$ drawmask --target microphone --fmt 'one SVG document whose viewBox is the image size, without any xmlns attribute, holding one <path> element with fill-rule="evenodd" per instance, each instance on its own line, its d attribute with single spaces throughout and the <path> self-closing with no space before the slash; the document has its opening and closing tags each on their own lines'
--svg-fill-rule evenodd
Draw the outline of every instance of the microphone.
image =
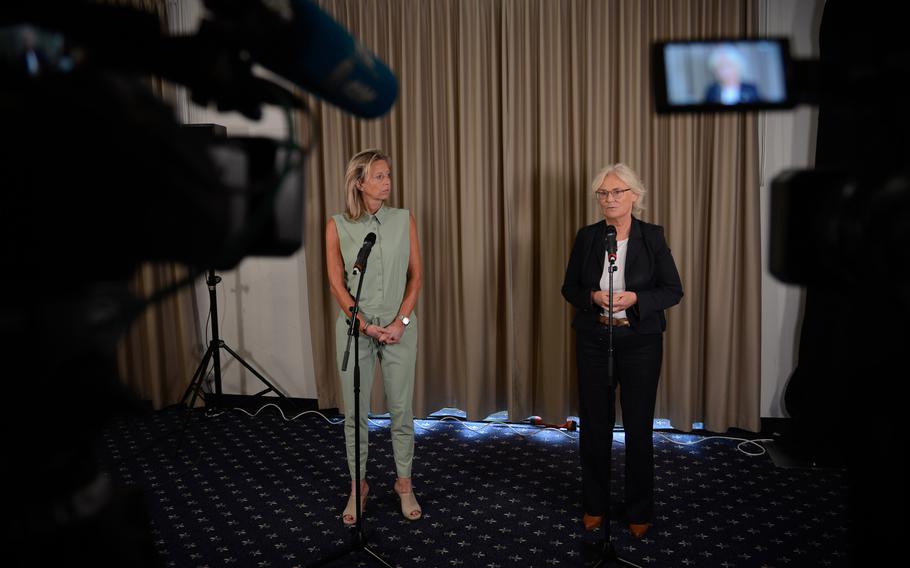
<svg viewBox="0 0 910 568">
<path fill-rule="evenodd" d="M 374 118 L 385 114 L 393 105 L 398 93 L 398 82 L 391 70 L 328 14 L 310 0 L 291 0 L 281 3 L 260 1 L 238 3 L 233 0 L 205 0 L 208 7 L 214 9 L 216 15 L 226 15 L 232 26 L 230 32 L 235 35 L 239 32 L 250 51 L 263 66 L 343 110 L 364 118 Z"/>
<path fill-rule="evenodd" d="M 29 23 L 62 33 L 68 44 L 75 40 L 92 48 L 84 61 L 75 63 L 80 67 L 96 65 L 153 73 L 190 87 L 194 101 L 202 103 L 213 101 L 223 110 L 238 110 L 250 117 L 259 119 L 260 103 L 277 103 L 292 99 L 292 104 L 300 105 L 299 97 L 269 79 L 252 74 L 252 66 L 257 64 L 347 112 L 363 118 L 375 118 L 388 112 L 397 98 L 398 82 L 391 70 L 312 0 L 253 0 L 242 2 L 234 0 L 203 0 L 208 12 L 194 35 L 163 34 L 156 17 L 133 8 L 85 1 L 33 0 L 29 2 L 15 2 L 0 15 L 0 25 Z M 69 54 L 55 54 L 48 69 L 37 68 L 37 72 L 49 71 L 54 65 L 71 67 L 75 64 Z M 37 51 L 44 53 L 49 49 L 42 47 Z"/>
<path fill-rule="evenodd" d="M 617 260 L 617 241 L 616 234 L 617 234 L 615 226 L 608 224 L 606 228 L 606 236 L 605 240 L 606 246 L 606 251 L 608 255 L 609 262 L 612 264 Z"/>
<path fill-rule="evenodd" d="M 362 274 L 366 268 L 367 260 L 370 254 L 372 248 L 376 240 L 376 235 L 374 232 L 370 232 L 365 238 L 362 247 L 359 252 L 353 268 L 357 271 Z"/>
<path fill-rule="evenodd" d="M 298 59 L 289 71 L 289 78 L 329 102 L 363 118 L 373 118 L 385 114 L 392 106 L 397 96 L 398 84 L 394 75 L 388 67 L 354 38 L 340 25 L 310 0 L 292 0 L 294 14 L 293 31 L 297 46 Z"/>
</svg>

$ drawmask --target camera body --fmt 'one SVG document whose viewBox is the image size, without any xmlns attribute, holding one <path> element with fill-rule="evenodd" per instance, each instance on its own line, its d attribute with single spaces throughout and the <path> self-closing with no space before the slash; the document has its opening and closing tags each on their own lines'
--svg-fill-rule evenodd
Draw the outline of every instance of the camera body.
<svg viewBox="0 0 910 568">
<path fill-rule="evenodd" d="M 307 151 L 295 142 L 290 110 L 303 107 L 302 95 L 253 73 L 256 63 L 354 114 L 377 116 L 387 111 L 398 92 L 393 74 L 310 0 L 236 2 L 206 0 L 206 17 L 194 35 L 171 35 L 156 15 L 127 5 L 86 0 L 13 0 L 0 8 L 0 115 L 3 125 L 3 150 L 0 154 L 0 253 L 4 276 L 0 281 L 0 355 L 8 366 L 7 397 L 16 403 L 6 417 L 12 450 L 2 469 L 12 489 L 3 495 L 14 565 L 59 565 L 82 561 L 105 566 L 152 566 L 158 563 L 142 496 L 112 487 L 94 456 L 98 433 L 114 415 L 136 415 L 146 409 L 123 383 L 118 370 L 117 344 L 137 316 L 206 269 L 230 270 L 247 256 L 288 256 L 300 248 L 303 236 L 303 159 Z M 284 107 L 288 120 L 288 140 L 231 137 L 214 125 L 183 126 L 161 94 L 167 87 L 161 80 L 185 86 L 195 102 L 259 119 L 264 103 Z M 174 262 L 190 266 L 189 276 L 172 283 L 169 277 L 145 283 L 156 290 L 140 298 L 130 288 L 137 266 L 146 261 Z M 40 393 L 40 416 L 35 417 L 30 401 Z M 184 338 L 154 337 L 155 345 Z"/>
<path fill-rule="evenodd" d="M 236 27 L 214 19 L 193 36 L 173 36 L 161 30 L 156 16 L 128 8 L 76 2 L 58 7 L 60 14 L 39 2 L 32 8 L 16 4 L 0 21 L 0 114 L 4 119 L 5 152 L 0 157 L 0 171 L 7 182 L 0 203 L 3 257 L 12 275 L 26 286 L 63 271 L 78 283 L 124 278 L 142 261 L 174 261 L 198 268 L 231 269 L 247 256 L 282 256 L 294 253 L 302 244 L 303 222 L 302 150 L 291 142 L 264 138 L 231 138 L 221 131 L 179 125 L 174 108 L 153 93 L 152 73 L 187 84 L 198 102 L 218 101 L 219 106 L 255 116 L 263 103 L 302 106 L 302 99 L 255 75 L 240 43 L 229 34 Z"/>
<path fill-rule="evenodd" d="M 660 114 L 772 111 L 807 104 L 819 107 L 814 169 L 782 171 L 770 183 L 769 271 L 780 281 L 806 286 L 801 302 L 797 361 L 783 395 L 789 420 L 772 446 L 783 462 L 805 467 L 847 467 L 850 489 L 846 500 L 851 524 L 847 534 L 850 565 L 883 565 L 900 550 L 902 535 L 890 492 L 900 481 L 899 472 L 885 479 L 882 472 L 891 472 L 899 427 L 905 383 L 895 369 L 905 368 L 910 312 L 910 136 L 905 87 L 910 77 L 910 54 L 906 44 L 903 8 L 876 7 L 831 0 L 826 1 L 819 34 L 820 59 L 795 61 L 778 38 L 770 40 L 780 48 L 764 50 L 747 62 L 770 58 L 766 69 L 778 69 L 784 96 L 772 100 L 715 102 L 674 97 L 674 80 L 708 81 L 709 71 L 702 69 L 700 79 L 692 79 L 694 54 L 707 54 L 706 43 L 733 44 L 743 52 L 765 44 L 765 37 L 666 42 L 653 48 L 655 105 Z M 688 60 L 673 55 L 669 45 L 690 54 Z M 764 74 L 751 75 L 761 88 Z M 707 57 L 702 55 L 700 65 L 707 66 Z"/>
<path fill-rule="evenodd" d="M 897 280 L 906 274 L 910 236 L 903 228 L 910 219 L 910 177 L 906 175 L 910 161 L 900 151 L 892 153 L 881 138 L 866 139 L 871 132 L 857 129 L 858 143 L 855 154 L 835 155 L 827 145 L 819 144 L 818 169 L 782 172 L 772 180 L 770 199 L 770 228 L 769 271 L 782 282 L 806 285 L 839 286 L 867 275 Z M 685 113 L 737 113 L 790 110 L 801 104 L 816 105 L 844 119 L 843 123 L 866 123 L 886 131 L 889 112 L 901 113 L 905 105 L 895 89 L 881 90 L 876 87 L 909 75 L 905 58 L 881 57 L 877 59 L 851 58 L 845 61 L 803 60 L 792 58 L 786 37 L 734 37 L 656 42 L 652 47 L 652 76 L 655 111 L 663 115 Z M 883 258 L 886 250 L 898 250 L 903 255 L 899 263 Z M 910 307 L 910 293 L 905 290 L 906 302 Z M 872 262 L 857 264 L 864 257 Z"/>
</svg>

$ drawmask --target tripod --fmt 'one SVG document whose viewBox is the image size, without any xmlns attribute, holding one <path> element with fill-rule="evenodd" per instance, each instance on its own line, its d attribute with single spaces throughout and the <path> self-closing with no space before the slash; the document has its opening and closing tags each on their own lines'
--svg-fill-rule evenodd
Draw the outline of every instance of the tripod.
<svg viewBox="0 0 910 568">
<path fill-rule="evenodd" d="M 354 345 L 354 367 L 353 371 L 354 405 L 355 491 L 355 509 L 356 521 L 352 536 L 352 542 L 341 547 L 327 556 L 308 565 L 308 568 L 323 566 L 350 553 L 357 552 L 363 552 L 380 564 L 388 568 L 393 567 L 366 544 L 367 538 L 364 530 L 361 506 L 360 453 L 360 388 L 361 382 L 359 360 L 359 328 L 357 315 L 359 311 L 359 301 L 367 262 L 365 255 L 362 259 L 358 259 L 360 274 L 354 304 L 351 308 L 351 313 L 346 346 L 341 369 L 344 373 L 347 368 L 352 340 Z"/>
<path fill-rule="evenodd" d="M 188 408 L 193 408 L 201 389 L 204 379 L 207 374 L 209 360 L 213 363 L 215 394 L 212 398 L 212 405 L 217 407 L 222 394 L 221 363 L 220 350 L 224 349 L 263 383 L 267 388 L 253 395 L 259 396 L 272 392 L 283 398 L 287 398 L 281 392 L 224 342 L 219 336 L 216 286 L 222 279 L 214 273 L 214 269 L 209 269 L 206 282 L 209 294 L 212 325 L 212 338 L 201 361 L 194 374 L 190 383 L 180 401 L 182 407 L 190 397 Z M 185 420 L 175 453 L 178 452 L 186 425 Z"/>
</svg>

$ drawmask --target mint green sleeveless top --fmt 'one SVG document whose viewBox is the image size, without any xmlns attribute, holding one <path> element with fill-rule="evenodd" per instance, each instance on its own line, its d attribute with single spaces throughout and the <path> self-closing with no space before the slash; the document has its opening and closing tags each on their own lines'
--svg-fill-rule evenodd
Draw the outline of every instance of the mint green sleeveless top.
<svg viewBox="0 0 910 568">
<path fill-rule="evenodd" d="M 382 206 L 375 214 L 362 216 L 358 221 L 349 221 L 343 214 L 333 215 L 338 234 L 345 270 L 345 282 L 353 298 L 356 294 L 360 276 L 354 274 L 353 266 L 367 234 L 373 231 L 377 236 L 367 263 L 360 299 L 361 312 L 369 322 L 385 326 L 392 322 L 398 314 L 406 287 L 410 250 L 410 215 L 408 210 Z"/>
</svg>

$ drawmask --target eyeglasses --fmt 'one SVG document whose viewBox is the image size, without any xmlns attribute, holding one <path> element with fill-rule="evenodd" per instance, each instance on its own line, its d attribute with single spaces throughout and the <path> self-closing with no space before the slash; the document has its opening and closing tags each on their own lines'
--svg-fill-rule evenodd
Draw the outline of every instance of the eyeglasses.
<svg viewBox="0 0 910 568">
<path fill-rule="evenodd" d="M 615 200 L 618 200 L 623 197 L 624 192 L 632 191 L 630 187 L 625 189 L 607 190 L 598 190 L 593 193 L 599 201 L 606 201 L 609 195 Z"/>
</svg>

